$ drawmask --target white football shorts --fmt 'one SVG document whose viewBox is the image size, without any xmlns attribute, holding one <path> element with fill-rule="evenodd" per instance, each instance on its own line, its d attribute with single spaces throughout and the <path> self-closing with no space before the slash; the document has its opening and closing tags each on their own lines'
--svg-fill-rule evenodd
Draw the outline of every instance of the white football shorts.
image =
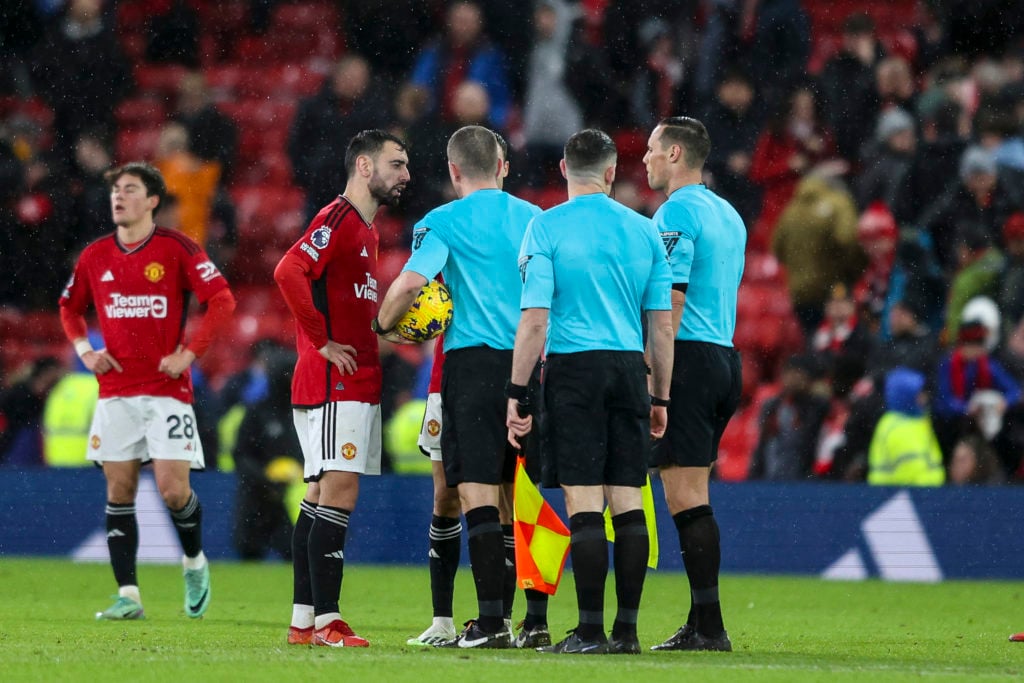
<svg viewBox="0 0 1024 683">
<path fill-rule="evenodd" d="M 442 406 L 440 393 L 430 393 L 427 398 L 424 417 L 417 443 L 421 451 L 430 457 L 431 461 L 442 462 L 441 447 Z"/>
<path fill-rule="evenodd" d="M 93 418 L 86 458 L 95 462 L 121 462 L 139 460 L 144 463 L 154 460 L 189 460 L 192 469 L 204 469 L 205 462 L 193 406 L 170 397 L 150 396 L 99 398 Z"/>
<path fill-rule="evenodd" d="M 304 477 L 306 481 L 318 481 L 324 471 L 339 471 L 370 475 L 380 475 L 381 463 L 381 414 L 379 405 L 353 401 L 339 401 L 308 409 L 293 409 L 293 420 L 304 458 Z"/>
</svg>

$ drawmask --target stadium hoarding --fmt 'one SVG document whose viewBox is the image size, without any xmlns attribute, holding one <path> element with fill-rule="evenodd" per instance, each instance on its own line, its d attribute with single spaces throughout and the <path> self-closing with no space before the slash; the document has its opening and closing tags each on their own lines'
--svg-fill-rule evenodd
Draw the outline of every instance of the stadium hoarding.
<svg viewBox="0 0 1024 683">
<path fill-rule="evenodd" d="M 819 575 L 827 578 L 932 581 L 947 579 L 1024 579 L 1024 535 L 1019 531 L 1017 513 L 1024 508 L 1024 488 L 992 487 L 905 489 L 846 484 L 712 483 L 712 501 L 723 537 L 722 567 L 724 572 Z M 102 473 L 93 469 L 73 470 L 0 470 L 0 556 L 66 556 L 83 561 L 106 561 Z M 346 557 L 355 563 L 426 565 L 426 530 L 430 520 L 432 491 L 429 477 L 387 475 L 362 479 L 360 501 L 346 546 Z M 236 479 L 230 474 L 202 472 L 191 477 L 204 506 L 204 546 L 213 559 L 233 559 L 232 532 Z M 177 538 L 150 476 L 145 474 L 137 503 L 141 535 L 140 560 L 144 562 L 178 562 Z M 659 481 L 654 483 L 662 550 L 659 571 L 682 571 L 674 527 L 663 503 Z M 556 490 L 544 493 L 564 520 L 564 506 Z"/>
</svg>

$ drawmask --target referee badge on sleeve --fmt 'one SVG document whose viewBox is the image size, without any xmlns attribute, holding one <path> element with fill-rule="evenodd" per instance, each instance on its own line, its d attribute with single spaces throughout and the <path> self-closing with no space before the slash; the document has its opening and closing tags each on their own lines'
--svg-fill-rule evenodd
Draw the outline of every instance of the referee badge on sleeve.
<svg viewBox="0 0 1024 683">
<path fill-rule="evenodd" d="M 526 271 L 529 263 L 532 258 L 532 255 L 523 255 L 518 260 L 519 269 L 522 281 L 525 283 L 526 275 Z"/>
</svg>

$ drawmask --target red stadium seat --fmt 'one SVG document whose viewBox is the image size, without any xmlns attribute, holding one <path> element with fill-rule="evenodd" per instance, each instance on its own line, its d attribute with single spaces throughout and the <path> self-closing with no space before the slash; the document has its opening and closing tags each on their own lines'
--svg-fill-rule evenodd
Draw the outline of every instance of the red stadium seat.
<svg viewBox="0 0 1024 683">
<path fill-rule="evenodd" d="M 305 2 L 293 4 L 279 4 L 274 8 L 271 23 L 273 29 L 297 29 L 313 31 L 320 30 L 328 30 L 337 31 L 340 27 L 340 21 L 335 4 L 324 2 Z"/>
<path fill-rule="evenodd" d="M 166 119 L 166 109 L 164 101 L 149 97 L 125 99 L 116 107 L 115 116 L 119 128 L 135 128 L 161 125 Z"/>
<path fill-rule="evenodd" d="M 719 447 L 718 458 L 715 468 L 718 477 L 725 481 L 741 481 L 746 479 L 749 466 L 750 457 L 757 443 L 759 407 L 750 406 L 738 411 L 732 418 L 723 434 Z"/>
<path fill-rule="evenodd" d="M 120 131 L 117 136 L 115 155 L 119 164 L 135 160 L 152 160 L 155 152 L 160 133 L 159 128 L 144 128 L 140 129 L 130 129 Z"/>
<path fill-rule="evenodd" d="M 378 293 L 381 298 L 383 295 L 394 280 L 401 272 L 411 253 L 409 249 L 398 248 L 381 251 L 378 257 Z"/>
<path fill-rule="evenodd" d="M 176 95 L 181 78 L 187 73 L 187 69 L 179 65 L 170 65 L 148 64 L 143 63 L 137 65 L 134 70 L 134 76 L 140 95 L 151 95 L 157 97 L 172 97 Z"/>
</svg>

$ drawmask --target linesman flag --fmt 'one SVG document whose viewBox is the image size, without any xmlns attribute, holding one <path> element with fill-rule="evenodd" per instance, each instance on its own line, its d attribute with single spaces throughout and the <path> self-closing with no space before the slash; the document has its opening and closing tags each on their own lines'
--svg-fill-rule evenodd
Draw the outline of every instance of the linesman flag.
<svg viewBox="0 0 1024 683">
<path fill-rule="evenodd" d="M 570 532 L 526 473 L 524 457 L 520 456 L 517 461 L 514 483 L 513 505 L 514 509 L 514 531 L 517 583 L 522 589 L 532 589 L 551 595 L 555 594 L 562 575 L 570 544 Z"/>
<path fill-rule="evenodd" d="M 649 554 L 647 566 L 652 569 L 657 569 L 659 554 L 659 549 L 654 499 L 649 474 L 646 481 L 641 489 L 642 497 L 642 508 L 645 514 L 645 519 L 649 537 Z M 615 542 L 614 528 L 611 519 L 610 510 L 606 507 L 604 513 L 606 536 L 609 542 Z"/>
</svg>

